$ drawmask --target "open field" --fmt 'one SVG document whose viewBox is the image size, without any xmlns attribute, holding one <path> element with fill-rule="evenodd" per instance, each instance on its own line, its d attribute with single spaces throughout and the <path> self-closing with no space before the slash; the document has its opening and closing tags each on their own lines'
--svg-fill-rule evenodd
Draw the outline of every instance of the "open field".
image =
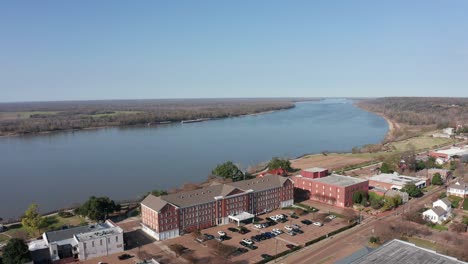
<svg viewBox="0 0 468 264">
<path fill-rule="evenodd" d="M 439 138 L 432 138 L 426 134 L 411 138 L 386 144 L 386 147 L 390 150 L 370 153 L 339 153 L 317 154 L 307 155 L 300 158 L 291 160 L 291 164 L 293 168 L 302 169 L 313 167 L 323 167 L 333 171 L 345 168 L 350 169 L 354 167 L 359 167 L 368 165 L 381 160 L 386 157 L 397 154 L 409 151 L 423 151 L 444 146 L 447 146 L 460 141 L 454 141 L 453 139 Z"/>
<path fill-rule="evenodd" d="M 442 145 L 447 145 L 456 142 L 452 139 L 442 138 L 434 138 L 430 136 L 426 134 L 420 136 L 407 139 L 390 143 L 388 145 L 394 148 L 396 152 L 401 152 L 415 150 L 422 150 L 431 148 L 435 148 Z"/>
<path fill-rule="evenodd" d="M 313 167 L 322 167 L 327 168 L 331 170 L 337 170 L 337 169 L 356 164 L 372 161 L 373 157 L 366 157 L 366 155 L 346 153 L 342 154 L 331 153 L 326 156 L 321 154 L 308 155 L 298 159 L 291 160 L 291 164 L 293 168 L 302 169 Z"/>
</svg>

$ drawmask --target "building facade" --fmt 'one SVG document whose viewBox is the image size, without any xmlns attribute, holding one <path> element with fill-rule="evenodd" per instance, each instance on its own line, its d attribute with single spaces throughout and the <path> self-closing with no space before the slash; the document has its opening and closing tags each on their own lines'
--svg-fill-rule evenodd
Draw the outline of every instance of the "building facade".
<svg viewBox="0 0 468 264">
<path fill-rule="evenodd" d="M 349 207 L 353 205 L 352 197 L 355 192 L 360 191 L 367 193 L 369 188 L 369 183 L 367 180 L 346 176 L 333 174 L 326 177 L 313 179 L 300 176 L 294 177 L 294 186 L 298 193 L 302 193 L 301 199 L 308 199 L 322 202 L 341 207 Z"/>
<path fill-rule="evenodd" d="M 185 233 L 214 226 L 227 224 L 235 219 L 235 215 L 259 215 L 283 207 L 293 205 L 293 193 L 294 189 L 293 182 L 290 178 L 276 175 L 265 175 L 264 177 L 225 184 L 217 184 L 197 190 L 172 194 L 156 197 L 150 194 L 141 202 L 142 222 L 142 229 L 147 233 L 158 240 L 163 240 L 179 236 Z"/>
<path fill-rule="evenodd" d="M 457 182 L 451 185 L 447 188 L 447 195 L 452 195 L 464 198 L 467 198 L 468 196 L 468 183 L 464 182 L 457 181 Z"/>
</svg>

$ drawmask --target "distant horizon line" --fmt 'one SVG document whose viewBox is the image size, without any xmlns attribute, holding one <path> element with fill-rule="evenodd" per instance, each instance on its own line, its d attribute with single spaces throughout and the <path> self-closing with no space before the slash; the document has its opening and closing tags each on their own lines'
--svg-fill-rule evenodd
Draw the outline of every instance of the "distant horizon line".
<svg viewBox="0 0 468 264">
<path fill-rule="evenodd" d="M 164 101 L 175 100 L 173 101 L 182 100 L 220 100 L 251 99 L 294 99 L 298 100 L 303 99 L 307 100 L 308 99 L 365 99 L 388 98 L 468 98 L 463 96 L 459 97 L 455 96 L 380 96 L 382 97 L 370 96 L 369 97 L 361 96 L 352 97 L 346 96 L 342 97 L 336 96 L 322 96 L 318 97 L 296 96 L 290 97 L 203 97 L 181 98 L 155 98 L 137 99 L 133 98 L 123 99 L 80 99 L 76 100 L 72 99 L 56 100 L 49 100 L 27 101 L 4 101 L 0 102 L 0 104 L 25 103 L 38 103 L 79 102 L 88 102 L 111 101 L 144 101 L 159 100 Z"/>
</svg>

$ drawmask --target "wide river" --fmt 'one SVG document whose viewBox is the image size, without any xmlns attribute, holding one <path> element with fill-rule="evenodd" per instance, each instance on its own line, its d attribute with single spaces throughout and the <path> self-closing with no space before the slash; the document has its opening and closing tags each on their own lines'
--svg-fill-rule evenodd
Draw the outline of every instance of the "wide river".
<svg viewBox="0 0 468 264">
<path fill-rule="evenodd" d="M 388 125 L 383 118 L 355 107 L 350 100 L 337 100 L 297 103 L 295 108 L 276 112 L 196 123 L 163 125 L 151 127 L 114 128 L 38 135 L 0 138 L 0 218 L 7 219 L 21 215 L 32 202 L 38 203 L 43 212 L 74 205 L 85 200 L 90 196 L 108 196 L 115 200 L 134 199 L 153 189 L 166 189 L 179 186 L 188 182 L 199 182 L 205 179 L 217 164 L 230 160 L 245 167 L 269 160 L 274 156 L 283 157 L 295 157 L 309 153 L 318 153 L 322 151 L 349 151 L 355 146 L 380 142 L 388 131 Z"/>
</svg>

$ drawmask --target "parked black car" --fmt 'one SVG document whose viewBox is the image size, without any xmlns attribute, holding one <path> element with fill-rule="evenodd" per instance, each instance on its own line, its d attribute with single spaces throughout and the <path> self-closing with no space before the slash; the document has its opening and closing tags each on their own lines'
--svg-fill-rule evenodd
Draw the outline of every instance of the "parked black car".
<svg viewBox="0 0 468 264">
<path fill-rule="evenodd" d="M 211 240 L 215 238 L 214 236 L 206 233 L 204 235 L 205 240 Z"/>
<path fill-rule="evenodd" d="M 305 232 L 300 229 L 296 228 L 294 230 L 293 228 L 293 232 L 300 234 L 303 234 Z"/>
<path fill-rule="evenodd" d="M 269 259 L 273 258 L 271 255 L 267 254 L 261 254 L 261 257 L 264 259 Z"/>
<path fill-rule="evenodd" d="M 238 256 L 247 252 L 248 252 L 248 249 L 244 248 L 238 248 L 230 255 L 234 256 Z"/>
<path fill-rule="evenodd" d="M 291 216 L 289 217 L 296 219 L 298 219 L 300 217 L 295 214 L 291 214 Z"/>
<path fill-rule="evenodd" d="M 311 225 L 312 223 L 312 221 L 308 220 L 303 220 L 300 222 L 306 225 Z"/>
<path fill-rule="evenodd" d="M 121 260 L 125 260 L 134 257 L 132 255 L 128 254 L 123 254 L 117 257 L 119 258 L 117 259 Z"/>
<path fill-rule="evenodd" d="M 250 248 L 252 250 L 256 250 L 257 248 L 258 247 L 252 244 L 249 245 L 248 243 L 246 247 Z"/>
<path fill-rule="evenodd" d="M 232 232 L 239 232 L 239 230 L 238 229 L 233 227 L 229 227 L 228 230 Z"/>
</svg>

